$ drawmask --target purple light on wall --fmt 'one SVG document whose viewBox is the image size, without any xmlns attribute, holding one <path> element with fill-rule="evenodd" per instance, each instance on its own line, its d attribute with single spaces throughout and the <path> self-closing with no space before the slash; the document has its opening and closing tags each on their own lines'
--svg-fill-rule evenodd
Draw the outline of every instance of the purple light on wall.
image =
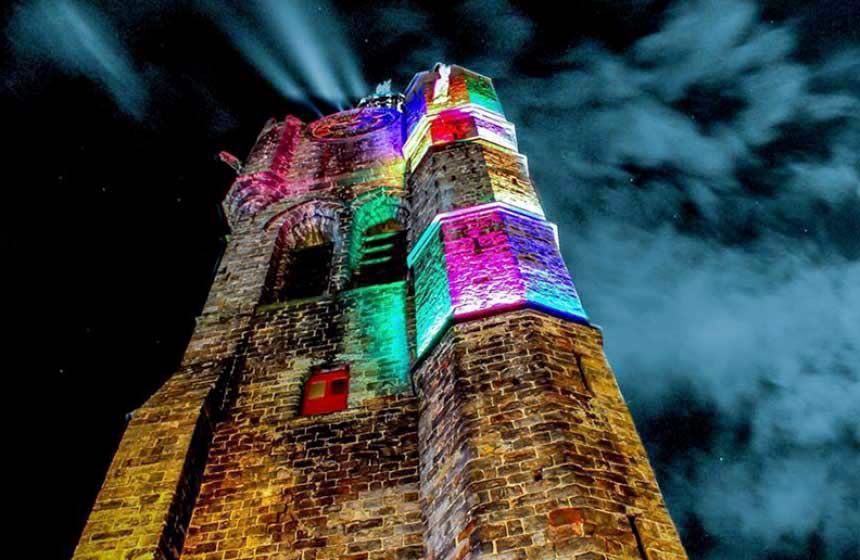
<svg viewBox="0 0 860 560">
<path fill-rule="evenodd" d="M 501 214 L 497 212 L 478 212 L 459 216 L 451 220 L 442 220 L 441 231 L 446 259 L 451 302 L 455 319 L 464 319 L 475 315 L 518 305 L 524 301 L 525 286 L 518 269 L 516 258 L 512 252 Z"/>
<path fill-rule="evenodd" d="M 418 350 L 421 355 L 452 320 L 461 321 L 523 307 L 532 307 L 579 322 L 587 322 L 587 317 L 557 246 L 553 226 L 541 218 L 502 203 L 490 203 L 440 214 L 417 243 L 409 259 L 415 279 Z"/>
</svg>

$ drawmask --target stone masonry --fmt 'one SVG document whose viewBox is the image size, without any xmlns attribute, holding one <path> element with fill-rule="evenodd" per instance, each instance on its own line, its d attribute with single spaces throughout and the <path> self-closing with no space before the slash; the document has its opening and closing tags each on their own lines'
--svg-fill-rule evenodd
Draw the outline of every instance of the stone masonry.
<svg viewBox="0 0 860 560">
<path fill-rule="evenodd" d="M 590 323 L 559 251 L 554 226 L 546 221 L 522 154 L 489 78 L 457 66 L 439 65 L 416 76 L 403 94 L 383 94 L 363 100 L 357 107 L 306 124 L 293 116 L 266 124 L 224 202 L 232 232 L 208 299 L 178 371 L 131 418 L 75 552 L 74 560 L 320 560 L 605 559 L 678 560 L 686 557 L 631 418 L 603 352 L 602 332 Z"/>
</svg>

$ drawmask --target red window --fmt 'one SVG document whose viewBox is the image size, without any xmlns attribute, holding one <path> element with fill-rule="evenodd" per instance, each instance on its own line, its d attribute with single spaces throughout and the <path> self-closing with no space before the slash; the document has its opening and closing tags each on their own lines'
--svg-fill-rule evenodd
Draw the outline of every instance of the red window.
<svg viewBox="0 0 860 560">
<path fill-rule="evenodd" d="M 304 385 L 304 392 L 302 414 L 307 415 L 322 414 L 346 409 L 347 405 L 349 389 L 349 375 L 348 368 L 343 367 L 336 369 L 314 372 Z"/>
</svg>

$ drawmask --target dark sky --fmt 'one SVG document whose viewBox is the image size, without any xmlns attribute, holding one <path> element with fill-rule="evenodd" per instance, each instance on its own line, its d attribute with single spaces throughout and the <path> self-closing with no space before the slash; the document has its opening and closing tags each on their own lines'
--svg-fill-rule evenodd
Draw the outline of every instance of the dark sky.
<svg viewBox="0 0 860 560">
<path fill-rule="evenodd" d="M 40 558 L 68 558 L 120 437 L 126 413 L 140 405 L 175 369 L 204 299 L 226 228 L 217 208 L 231 181 L 231 171 L 214 157 L 223 148 L 244 157 L 267 117 L 294 113 L 307 120 L 349 105 L 383 79 L 403 89 L 412 74 L 443 60 L 493 76 L 505 110 L 514 123 L 549 217 L 559 224 L 563 251 L 590 315 L 604 329 L 608 354 L 650 453 L 668 503 L 693 559 L 860 559 L 860 3 L 852 0 L 806 2 L 580 0 L 564 14 L 533 2 L 473 1 L 452 8 L 429 2 L 290 6 L 269 0 L 231 5 L 212 2 L 33 0 L 3 8 L 2 104 L 8 169 L 4 247 L 14 263 L 12 309 L 24 311 L 19 328 L 27 420 L 20 431 L 23 465 L 39 481 L 29 505 L 38 517 L 50 503 L 51 530 L 42 534 Z"/>
</svg>

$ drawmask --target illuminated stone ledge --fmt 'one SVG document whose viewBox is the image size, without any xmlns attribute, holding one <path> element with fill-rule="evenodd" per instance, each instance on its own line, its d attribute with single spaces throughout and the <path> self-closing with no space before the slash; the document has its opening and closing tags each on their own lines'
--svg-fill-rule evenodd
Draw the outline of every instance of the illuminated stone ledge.
<svg viewBox="0 0 860 560">
<path fill-rule="evenodd" d="M 409 171 L 414 170 L 431 147 L 459 141 L 482 139 L 514 151 L 518 150 L 514 125 L 499 115 L 475 104 L 466 104 L 455 108 L 451 108 L 436 112 L 429 112 L 420 118 L 416 126 L 403 145 L 403 156 L 407 160 Z"/>
<path fill-rule="evenodd" d="M 529 177 L 526 158 L 521 154 L 481 140 L 466 142 L 461 142 L 435 147 L 428 153 L 407 180 L 410 197 L 410 211 L 412 216 L 411 239 L 415 241 L 438 214 L 494 202 L 502 202 L 542 217 L 543 212 L 537 195 Z"/>
<path fill-rule="evenodd" d="M 433 341 L 451 321 L 461 321 L 523 307 L 531 307 L 580 322 L 588 321 L 571 278 L 558 249 L 555 227 L 540 217 L 502 203 L 493 203 L 441 214 L 427 229 L 410 253 L 408 262 L 414 277 L 417 348 L 420 357 L 431 345 Z"/>
</svg>

